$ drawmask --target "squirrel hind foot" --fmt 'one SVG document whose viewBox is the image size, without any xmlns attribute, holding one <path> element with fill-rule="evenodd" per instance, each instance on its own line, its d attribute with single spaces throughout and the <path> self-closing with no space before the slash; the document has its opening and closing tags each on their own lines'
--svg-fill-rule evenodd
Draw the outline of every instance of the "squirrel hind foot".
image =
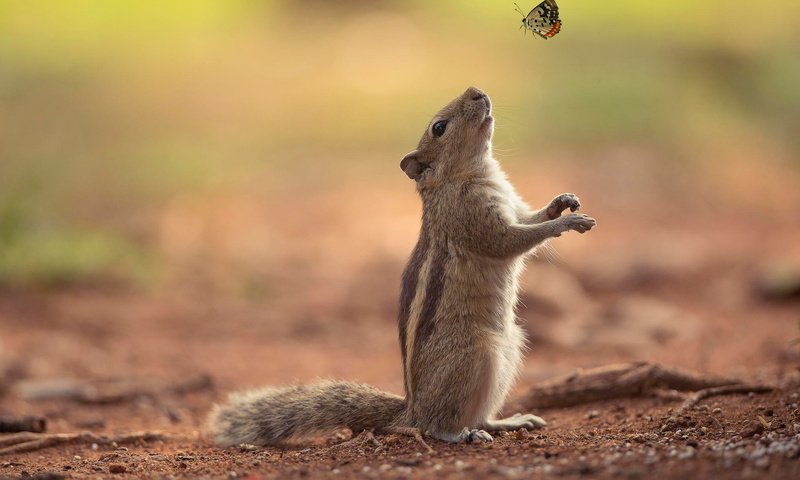
<svg viewBox="0 0 800 480">
<path fill-rule="evenodd" d="M 517 413 L 511 417 L 495 420 L 487 421 L 483 427 L 489 431 L 506 431 L 517 430 L 521 428 L 528 430 L 532 430 L 538 428 L 542 428 L 547 425 L 546 421 L 540 417 L 532 414 L 523 414 Z"/>
<path fill-rule="evenodd" d="M 476 429 L 471 429 L 466 427 L 458 433 L 454 434 L 447 433 L 443 434 L 432 434 L 433 437 L 450 443 L 493 443 L 493 438 L 489 433 L 484 430 Z"/>
</svg>

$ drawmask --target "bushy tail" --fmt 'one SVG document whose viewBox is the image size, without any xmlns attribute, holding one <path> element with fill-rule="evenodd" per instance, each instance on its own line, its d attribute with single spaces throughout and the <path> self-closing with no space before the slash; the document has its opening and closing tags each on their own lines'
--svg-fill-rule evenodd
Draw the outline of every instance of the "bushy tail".
<svg viewBox="0 0 800 480">
<path fill-rule="evenodd" d="M 403 397 L 383 392 L 368 385 L 343 382 L 324 381 L 320 383 L 302 386 L 260 389 L 230 394 L 226 403 L 214 407 L 208 421 L 208 429 L 215 443 L 224 446 L 246 443 L 260 446 L 279 444 L 290 440 L 330 433 L 343 428 L 349 428 L 355 433 L 368 429 L 376 429 L 396 425 L 404 411 L 405 403 Z"/>
</svg>

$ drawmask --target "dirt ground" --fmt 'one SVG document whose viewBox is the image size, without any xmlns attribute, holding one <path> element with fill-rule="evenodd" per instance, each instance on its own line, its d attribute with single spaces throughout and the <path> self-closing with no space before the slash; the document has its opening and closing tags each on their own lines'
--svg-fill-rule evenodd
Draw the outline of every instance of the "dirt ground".
<svg viewBox="0 0 800 480">
<path fill-rule="evenodd" d="M 370 383 L 395 393 L 403 390 L 394 319 L 400 271 L 415 238 L 418 211 L 412 191 L 349 195 L 346 189 L 310 194 L 286 213 L 279 201 L 215 200 L 216 210 L 178 202 L 163 213 L 156 241 L 165 252 L 189 252 L 198 243 L 217 255 L 202 257 L 202 267 L 175 254 L 163 287 L 147 293 L 95 285 L 44 291 L 5 291 L 0 294 L 0 368 L 6 373 L 0 405 L 0 416 L 46 416 L 50 433 L 88 431 L 108 435 L 145 430 L 165 433 L 165 440 L 117 445 L 71 444 L 0 457 L 0 477 L 63 476 L 310 478 L 323 477 L 406 478 L 411 477 L 800 478 L 800 389 L 793 380 L 800 365 L 800 347 L 791 341 L 799 336 L 800 301 L 787 292 L 800 251 L 796 209 L 766 209 L 776 205 L 800 205 L 796 197 L 763 198 L 765 208 L 719 208 L 697 197 L 690 184 L 686 195 L 655 191 L 651 202 L 625 202 L 631 191 L 601 195 L 588 176 L 582 180 L 548 177 L 552 184 L 511 174 L 522 191 L 568 192 L 577 183 L 588 212 L 598 217 L 599 229 L 586 235 L 567 236 L 555 242 L 561 259 L 534 260 L 524 276 L 519 316 L 532 344 L 514 394 L 518 397 L 537 382 L 581 368 L 623 361 L 642 360 L 755 382 L 787 385 L 774 393 L 712 397 L 701 402 L 674 426 L 664 423 L 681 401 L 656 398 L 625 399 L 536 411 L 549 422 L 543 430 L 497 434 L 493 444 L 451 445 L 428 439 L 435 452 L 426 454 L 413 439 L 388 435 L 336 448 L 349 433 L 287 448 L 214 448 L 203 435 L 203 423 L 211 405 L 233 390 L 260 385 L 305 382 L 330 377 Z M 25 394 L 45 380 L 135 380 L 154 388 L 139 395 L 95 405 L 67 399 L 29 399 Z M 281 246 L 255 259 L 241 239 Z M 364 226 L 358 220 L 368 216 L 343 214 L 370 208 L 390 213 Z M 189 390 L 169 388 L 202 373 L 213 381 Z M 226 277 L 225 271 L 250 268 L 246 283 Z M 194 224 L 201 233 L 184 238 Z M 305 223 L 317 225 L 312 236 Z"/>
</svg>

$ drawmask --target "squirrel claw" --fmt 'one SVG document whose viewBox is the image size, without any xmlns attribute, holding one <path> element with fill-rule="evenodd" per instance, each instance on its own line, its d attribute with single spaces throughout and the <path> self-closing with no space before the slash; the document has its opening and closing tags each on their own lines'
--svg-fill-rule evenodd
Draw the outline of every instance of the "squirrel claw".
<svg viewBox="0 0 800 480">
<path fill-rule="evenodd" d="M 563 211 L 569 209 L 572 213 L 580 209 L 581 205 L 579 198 L 575 195 L 571 193 L 564 193 L 554 198 L 550 203 L 547 209 L 547 215 L 549 219 L 554 219 L 559 217 Z"/>
<path fill-rule="evenodd" d="M 493 443 L 493 438 L 490 434 L 483 430 L 475 429 L 470 429 L 466 427 L 462 430 L 460 436 L 462 441 L 469 443 Z"/>
</svg>

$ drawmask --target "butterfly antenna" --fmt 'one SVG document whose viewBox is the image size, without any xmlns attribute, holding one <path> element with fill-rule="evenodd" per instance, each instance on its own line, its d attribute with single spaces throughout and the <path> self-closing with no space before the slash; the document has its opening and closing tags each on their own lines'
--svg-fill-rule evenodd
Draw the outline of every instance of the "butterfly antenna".
<svg viewBox="0 0 800 480">
<path fill-rule="evenodd" d="M 515 7 L 516 7 L 515 11 L 517 11 L 519 13 L 524 17 L 526 16 L 524 12 L 521 10 L 520 6 L 516 3 L 514 3 Z"/>
</svg>

